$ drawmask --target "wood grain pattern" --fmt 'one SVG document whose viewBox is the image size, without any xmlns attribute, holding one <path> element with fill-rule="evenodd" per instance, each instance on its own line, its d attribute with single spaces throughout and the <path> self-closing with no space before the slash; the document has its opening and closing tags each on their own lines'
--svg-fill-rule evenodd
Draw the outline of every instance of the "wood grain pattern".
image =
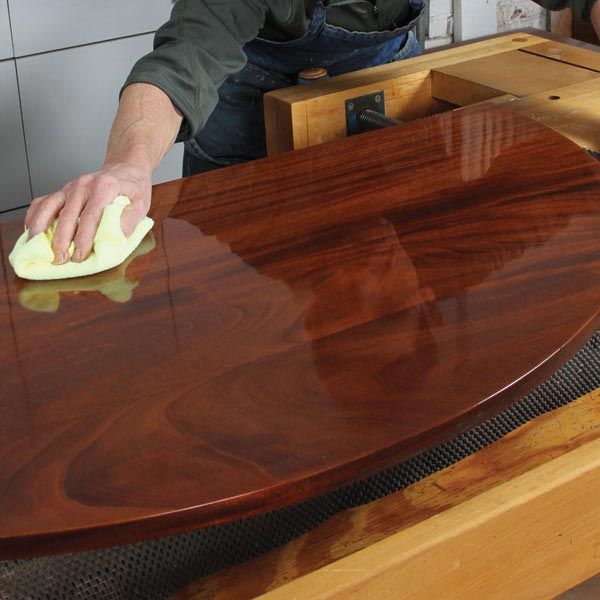
<svg viewBox="0 0 600 600">
<path fill-rule="evenodd" d="M 598 78 L 600 74 L 596 71 L 555 60 L 550 60 L 546 57 L 526 52 L 522 49 L 493 55 L 434 69 L 438 72 L 507 93 L 522 97 L 543 92 L 549 89 L 570 85 Z M 596 53 L 591 55 L 596 58 Z M 574 48 L 572 52 L 578 50 Z"/>
<path fill-rule="evenodd" d="M 268 152 L 270 156 L 280 153 L 346 137 L 345 99 L 384 90 L 386 115 L 406 121 L 449 110 L 451 106 L 433 97 L 431 90 L 431 70 L 543 43 L 544 38 L 528 33 L 506 35 L 441 50 L 421 56 L 340 75 L 308 85 L 288 87 L 265 94 L 266 135 Z"/>
<path fill-rule="evenodd" d="M 172 596 L 172 600 L 246 600 L 276 589 L 293 580 L 313 572 L 399 532 L 404 531 L 434 516 L 533 470 L 549 461 L 600 438 L 600 389 L 566 406 L 539 417 L 471 456 L 400 491 L 370 503 L 340 513 L 287 545 L 244 563 L 194 582 Z"/>
<path fill-rule="evenodd" d="M 493 414 L 530 390 L 564 362 L 598 326 L 600 287 L 600 167 L 586 153 L 557 134 L 517 114 L 492 106 L 481 106 L 156 187 L 154 199 L 156 249 L 126 269 L 139 282 L 129 303 L 115 303 L 98 294 L 65 295 L 55 313 L 30 312 L 18 304 L 19 283 L 6 264 L 6 257 L 19 233 L 20 223 L 0 227 L 3 274 L 0 305 L 1 365 L 0 557 L 6 558 L 108 545 L 173 533 L 263 512 L 335 488 L 445 440 Z"/>
<path fill-rule="evenodd" d="M 552 42 L 544 42 L 544 43 L 527 47 L 521 51 L 540 56 L 564 63 L 584 68 L 595 71 L 600 71 L 600 48 L 596 47 L 594 52 L 586 48 L 582 48 L 562 43 Z"/>
<path fill-rule="evenodd" d="M 524 115 L 560 133 L 582 147 L 600 151 L 600 78 L 581 83 L 552 89 L 542 93 L 519 99 L 507 97 L 493 99 L 493 103 L 508 104 L 512 110 L 518 111 Z"/>
<path fill-rule="evenodd" d="M 600 533 L 600 504 L 596 501 L 600 490 L 600 438 L 551 461 L 527 473 L 371 546 L 262 596 L 262 600 L 285 600 L 292 598 L 330 599 L 395 598 L 406 600 L 484 598 L 492 600 L 502 600 L 508 597 L 523 598 L 552 598 L 600 571 L 598 540 Z"/>
</svg>

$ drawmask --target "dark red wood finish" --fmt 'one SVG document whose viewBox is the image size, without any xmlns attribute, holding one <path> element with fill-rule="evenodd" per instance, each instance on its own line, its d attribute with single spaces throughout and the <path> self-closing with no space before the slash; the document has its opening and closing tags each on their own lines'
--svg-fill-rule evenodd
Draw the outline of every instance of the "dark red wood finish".
<svg viewBox="0 0 600 600">
<path fill-rule="evenodd" d="M 340 486 L 439 443 L 494 414 L 523 395 L 565 362 L 599 325 L 600 287 L 600 167 L 587 153 L 559 135 L 510 111 L 491 106 L 461 110 L 389 129 L 159 186 L 154 190 L 155 249 L 100 277 L 78 293 L 17 279 L 6 259 L 23 225 L 17 222 L 1 225 L 0 354 L 0 558 L 8 558 L 112 545 L 188 530 L 268 511 Z M 24 307 L 47 293 L 61 294 L 56 312 L 41 312 Z M 112 302 L 110 292 L 124 279 L 139 282 L 129 302 Z"/>
</svg>

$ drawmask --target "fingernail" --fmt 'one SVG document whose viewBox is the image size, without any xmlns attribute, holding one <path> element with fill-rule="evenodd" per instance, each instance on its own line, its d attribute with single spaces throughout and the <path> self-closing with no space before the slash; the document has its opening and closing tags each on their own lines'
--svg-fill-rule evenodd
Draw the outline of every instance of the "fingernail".
<svg viewBox="0 0 600 600">
<path fill-rule="evenodd" d="M 76 249 L 73 255 L 72 260 L 76 262 L 81 262 L 83 258 L 83 253 L 80 249 Z"/>
</svg>

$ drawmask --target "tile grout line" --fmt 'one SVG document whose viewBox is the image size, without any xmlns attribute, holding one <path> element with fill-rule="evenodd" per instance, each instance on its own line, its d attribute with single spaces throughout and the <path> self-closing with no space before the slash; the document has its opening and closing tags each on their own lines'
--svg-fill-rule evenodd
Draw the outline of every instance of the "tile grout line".
<svg viewBox="0 0 600 600">
<path fill-rule="evenodd" d="M 16 57 L 13 60 L 16 80 L 20 117 L 25 153 L 26 165 L 30 196 L 30 203 L 33 198 L 33 189 L 32 185 L 30 164 L 26 133 L 25 128 L 20 85 L 19 76 Z M 10 10 L 8 0 L 6 0 L 7 13 L 13 51 L 13 56 L 15 53 L 14 40 Z"/>
<path fill-rule="evenodd" d="M 14 39 L 13 42 L 13 53 L 15 54 L 14 58 L 19 60 L 64 51 L 112 42 L 139 37 L 155 33 L 157 30 L 151 30 L 134 34 L 118 36 L 113 38 L 102 39 L 84 43 L 71 45 L 71 46 L 62 47 L 30 53 L 29 54 L 17 55 L 14 49 Z M 10 12 L 9 14 L 9 21 L 10 19 Z"/>
</svg>

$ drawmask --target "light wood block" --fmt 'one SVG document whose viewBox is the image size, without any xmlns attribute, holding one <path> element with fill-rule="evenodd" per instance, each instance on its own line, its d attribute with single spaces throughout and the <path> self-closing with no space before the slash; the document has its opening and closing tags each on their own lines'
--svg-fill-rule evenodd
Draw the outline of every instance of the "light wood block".
<svg viewBox="0 0 600 600">
<path fill-rule="evenodd" d="M 512 34 L 427 55 L 417 58 L 351 73 L 313 84 L 282 89 L 265 95 L 266 132 L 269 155 L 310 146 L 346 136 L 345 102 L 347 98 L 384 90 L 387 115 L 405 121 L 409 121 L 454 108 L 494 99 L 531 98 L 531 102 L 524 102 L 514 108 L 522 110 L 586 147 L 598 148 L 594 112 L 599 112 L 594 101 L 595 84 L 600 78 L 600 54 L 587 50 L 529 35 L 521 36 Z M 569 102 L 552 105 L 547 102 L 548 97 L 559 95 L 557 89 L 568 89 Z"/>
<path fill-rule="evenodd" d="M 314 529 L 283 547 L 189 585 L 173 597 L 178 600 L 199 600 L 232 598 L 241 599 L 252 598 L 323 568 L 400 532 L 406 531 L 494 489 L 536 470 L 550 461 L 600 439 L 600 389 L 571 404 L 535 419 L 486 448 L 450 467 L 432 475 L 403 490 L 374 502 L 340 513 Z M 576 569 L 574 582 L 564 582 L 565 590 L 589 577 L 586 569 L 582 572 Z M 537 579 L 548 577 L 545 568 L 541 567 Z M 489 559 L 493 554 L 487 553 Z"/>
<path fill-rule="evenodd" d="M 523 98 L 507 95 L 497 97 L 492 100 L 495 104 L 501 104 L 518 111 L 567 137 L 582 147 L 600 152 L 600 80 L 596 79 L 587 82 L 550 90 L 542 93 Z M 443 97 L 462 99 L 457 94 L 443 93 Z M 451 88 L 449 82 L 445 82 L 446 86 L 444 92 L 449 92 Z"/>
<path fill-rule="evenodd" d="M 521 97 L 528 96 L 556 88 L 583 82 L 598 78 L 598 72 L 542 57 L 526 52 L 515 50 L 453 65 L 432 69 L 436 72 L 467 81 L 477 85 L 495 89 Z"/>
<path fill-rule="evenodd" d="M 544 39 L 528 34 L 503 36 L 406 60 L 346 74 L 309 84 L 287 88 L 268 93 L 264 97 L 267 146 L 269 155 L 313 145 L 346 136 L 345 102 L 347 98 L 383 90 L 386 98 L 386 115 L 404 120 L 409 120 L 449 109 L 449 105 L 433 97 L 431 89 L 431 70 L 543 43 Z"/>
<path fill-rule="evenodd" d="M 600 572 L 600 501 L 600 440 L 596 440 L 462 504 L 304 577 L 262 596 L 266 600 L 297 598 L 410 598 L 444 598 L 448 600 L 468 598 L 549 598 Z"/>
<path fill-rule="evenodd" d="M 439 71 L 433 71 L 431 74 L 431 92 L 434 97 L 460 107 L 466 106 L 493 99 L 502 96 L 519 97 L 512 94 L 507 94 L 501 89 L 480 84 L 458 76 Z"/>
<path fill-rule="evenodd" d="M 590 51 L 583 48 L 555 42 L 548 41 L 544 43 L 523 49 L 524 52 L 537 55 L 567 64 L 573 65 L 595 71 L 600 71 L 600 53 Z"/>
</svg>

